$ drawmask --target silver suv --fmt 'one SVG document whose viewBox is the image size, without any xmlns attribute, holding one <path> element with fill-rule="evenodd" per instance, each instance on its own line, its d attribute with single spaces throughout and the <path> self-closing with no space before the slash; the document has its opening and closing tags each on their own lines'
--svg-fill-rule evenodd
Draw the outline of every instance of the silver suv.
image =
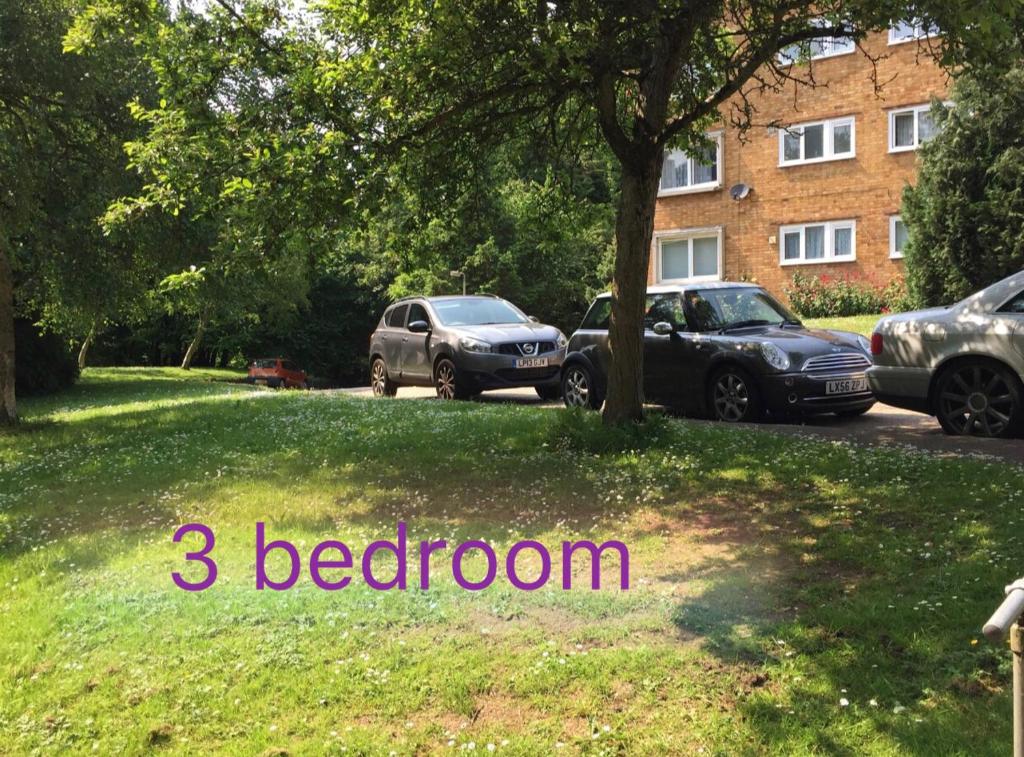
<svg viewBox="0 0 1024 757">
<path fill-rule="evenodd" d="M 533 386 L 542 399 L 556 399 L 560 394 L 560 369 L 565 357 L 567 338 L 557 328 L 539 323 L 505 300 L 494 296 L 405 297 L 388 307 L 372 335 L 370 346 L 371 385 L 374 396 L 394 396 L 400 386 L 433 386 L 440 399 L 465 399 L 490 389 Z"/>
</svg>

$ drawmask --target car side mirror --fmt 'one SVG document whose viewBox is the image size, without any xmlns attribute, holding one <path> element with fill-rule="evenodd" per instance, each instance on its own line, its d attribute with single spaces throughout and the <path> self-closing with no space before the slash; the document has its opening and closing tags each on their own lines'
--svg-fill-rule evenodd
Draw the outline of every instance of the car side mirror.
<svg viewBox="0 0 1024 757">
<path fill-rule="evenodd" d="M 431 330 L 428 321 L 418 320 L 409 323 L 407 328 L 410 332 L 417 333 L 425 333 Z"/>
<path fill-rule="evenodd" d="M 667 322 L 661 321 L 655 323 L 652 328 L 655 334 L 663 336 L 671 334 L 675 332 L 675 327 Z"/>
<path fill-rule="evenodd" d="M 535 316 L 530 315 L 529 317 L 528 315 L 528 320 L 534 323 L 539 323 L 539 319 Z"/>
</svg>

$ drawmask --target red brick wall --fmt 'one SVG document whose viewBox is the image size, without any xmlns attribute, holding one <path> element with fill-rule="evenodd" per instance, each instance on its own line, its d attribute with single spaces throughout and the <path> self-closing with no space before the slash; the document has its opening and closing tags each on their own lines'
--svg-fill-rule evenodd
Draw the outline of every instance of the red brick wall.
<svg viewBox="0 0 1024 757">
<path fill-rule="evenodd" d="M 740 143 L 736 129 L 724 129 L 721 188 L 712 191 L 658 198 L 649 281 L 656 282 L 658 231 L 719 226 L 723 229 L 723 280 L 752 279 L 780 296 L 794 273 L 864 276 L 883 283 L 901 271 L 902 261 L 890 259 L 889 216 L 899 212 L 902 188 L 914 179 L 917 152 L 889 153 L 888 110 L 902 106 L 927 103 L 932 96 L 944 98 L 948 90 L 947 76 L 928 58 L 923 43 L 911 42 L 889 46 L 886 33 L 870 37 L 863 45 L 872 56 L 887 56 L 877 63 L 878 81 L 884 85 L 877 95 L 871 82 L 872 62 L 861 52 L 813 61 L 814 76 L 821 86 L 811 88 L 790 82 L 783 92 L 765 95 L 758 102 L 757 122 L 790 124 L 844 116 L 855 116 L 855 158 L 782 168 L 778 164 L 778 131 L 754 126 Z M 779 263 L 779 226 L 798 223 L 847 219 L 856 220 L 856 260 L 852 262 L 783 266 Z M 754 189 L 747 198 L 736 202 L 729 197 L 729 187 L 742 182 Z"/>
</svg>

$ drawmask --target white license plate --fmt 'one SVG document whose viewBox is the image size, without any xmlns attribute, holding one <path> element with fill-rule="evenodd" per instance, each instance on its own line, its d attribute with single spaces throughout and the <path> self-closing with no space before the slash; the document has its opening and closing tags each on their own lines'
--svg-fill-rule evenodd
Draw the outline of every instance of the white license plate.
<svg viewBox="0 0 1024 757">
<path fill-rule="evenodd" d="M 849 394 L 863 392 L 868 389 L 867 378 L 858 378 L 831 380 L 826 381 L 826 395 L 839 394 Z"/>
<path fill-rule="evenodd" d="M 548 358 L 544 357 L 545 358 L 524 358 L 516 359 L 515 364 L 515 368 L 533 368 L 548 367 Z"/>
</svg>

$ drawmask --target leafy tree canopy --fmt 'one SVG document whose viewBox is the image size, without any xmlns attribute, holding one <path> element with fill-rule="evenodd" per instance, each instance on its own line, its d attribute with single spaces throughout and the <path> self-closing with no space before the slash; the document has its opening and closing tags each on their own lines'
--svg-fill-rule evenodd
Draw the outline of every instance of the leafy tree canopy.
<svg viewBox="0 0 1024 757">
<path fill-rule="evenodd" d="M 1024 117 L 1024 69 L 1019 66 L 1002 73 L 987 72 L 960 77 L 953 89 L 954 107 L 949 111 L 940 103 L 933 104 L 933 113 L 942 130 L 922 148 L 922 158 L 916 186 L 905 189 L 902 216 L 911 234 L 904 253 L 909 288 L 916 301 L 924 305 L 949 304 L 1024 267 L 1024 141 L 1019 132 Z"/>
</svg>

